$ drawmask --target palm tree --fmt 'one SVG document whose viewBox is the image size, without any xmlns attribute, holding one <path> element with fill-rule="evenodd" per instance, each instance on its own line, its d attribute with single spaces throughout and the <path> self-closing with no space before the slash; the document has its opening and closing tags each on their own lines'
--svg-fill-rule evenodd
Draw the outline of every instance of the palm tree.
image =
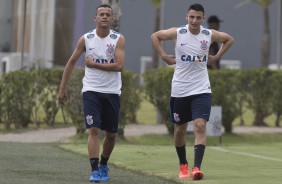
<svg viewBox="0 0 282 184">
<path fill-rule="evenodd" d="M 161 15 L 161 6 L 162 0 L 150 0 L 150 1 L 154 7 L 155 11 L 155 18 L 154 31 L 152 32 L 155 32 L 159 30 L 160 29 Z M 152 59 L 152 63 L 151 67 L 152 69 L 154 68 L 158 68 L 158 64 L 159 58 L 158 53 L 154 50 L 153 49 Z"/>
<path fill-rule="evenodd" d="M 107 4 L 111 6 L 113 10 L 114 22 L 112 26 L 112 29 L 118 32 L 119 32 L 120 28 L 120 17 L 122 13 L 121 12 L 119 0 L 101 0 L 102 5 L 103 4 Z"/>
<path fill-rule="evenodd" d="M 274 1 L 272 0 L 246 0 L 235 6 L 238 8 L 249 3 L 256 3 L 262 7 L 264 18 L 264 30 L 262 39 L 261 56 L 261 66 L 264 67 L 268 67 L 268 66 L 270 62 L 270 41 L 271 43 L 270 34 L 269 17 L 269 13 L 268 9 L 269 5 Z"/>
</svg>

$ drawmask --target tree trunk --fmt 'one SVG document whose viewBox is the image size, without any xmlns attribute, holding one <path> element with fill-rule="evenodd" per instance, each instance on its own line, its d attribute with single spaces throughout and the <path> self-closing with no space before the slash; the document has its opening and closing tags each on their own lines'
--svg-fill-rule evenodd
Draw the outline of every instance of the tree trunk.
<svg viewBox="0 0 282 184">
<path fill-rule="evenodd" d="M 160 16 L 161 10 L 160 8 L 156 8 L 155 11 L 155 21 L 154 32 L 159 31 L 160 27 Z M 157 68 L 158 68 L 159 56 L 156 50 L 154 49 L 153 48 L 152 61 L 152 69 Z"/>
<path fill-rule="evenodd" d="M 280 127 L 280 118 L 282 113 L 281 112 L 277 112 L 276 115 L 275 125 L 276 127 Z"/>
<path fill-rule="evenodd" d="M 267 125 L 264 120 L 265 116 L 263 112 L 263 110 L 258 110 L 256 113 L 254 123 L 253 121 L 253 126 L 267 126 Z"/>
<path fill-rule="evenodd" d="M 244 126 L 245 124 L 243 116 L 244 112 L 244 106 L 243 108 L 244 104 L 243 99 L 241 99 L 240 102 L 240 109 L 239 107 L 240 116 L 239 114 L 240 120 L 240 126 Z"/>
<path fill-rule="evenodd" d="M 167 128 L 169 135 L 173 136 L 174 134 L 174 123 L 171 122 L 166 120 L 163 120 L 162 124 L 164 124 Z"/>
<path fill-rule="evenodd" d="M 63 105 L 60 105 L 60 108 L 61 110 L 64 123 L 64 125 L 67 125 L 66 115 L 65 114 Z"/>
<path fill-rule="evenodd" d="M 264 16 L 264 31 L 262 39 L 261 56 L 261 66 L 265 68 L 267 68 L 269 64 L 270 60 L 270 38 L 269 17 L 269 13 L 268 8 L 264 8 L 263 10 Z"/>
</svg>

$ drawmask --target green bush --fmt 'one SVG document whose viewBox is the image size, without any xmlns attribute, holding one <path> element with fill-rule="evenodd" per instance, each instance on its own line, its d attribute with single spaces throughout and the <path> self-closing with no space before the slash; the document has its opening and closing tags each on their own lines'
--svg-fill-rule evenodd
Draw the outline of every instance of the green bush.
<svg viewBox="0 0 282 184">
<path fill-rule="evenodd" d="M 128 123 L 132 123 L 135 119 L 137 111 L 140 106 L 141 99 L 139 89 L 136 83 L 137 75 L 132 72 L 127 70 L 122 70 L 122 83 L 123 83 L 121 96 L 120 101 L 121 106 L 120 111 L 120 117 L 118 134 L 121 138 L 124 137 L 124 128 Z M 84 123 L 83 108 L 81 92 L 82 84 L 82 79 L 84 75 L 84 69 L 75 69 L 73 72 L 71 77 L 68 83 L 66 91 L 68 96 L 68 100 L 65 106 L 66 111 L 75 125 L 77 129 L 77 133 L 83 133 L 85 130 Z"/>
<path fill-rule="evenodd" d="M 64 110 L 65 109 L 67 114 L 75 125 L 78 136 L 79 135 L 85 132 L 84 117 L 83 110 L 82 93 L 81 95 L 82 83 L 82 79 L 84 75 L 84 70 L 82 69 L 74 69 L 71 75 L 67 85 L 66 90 L 67 100 L 64 106 Z"/>
<path fill-rule="evenodd" d="M 0 81 L 0 122 L 4 121 L 6 129 L 10 129 L 13 124 L 15 128 L 28 127 L 29 123 L 35 123 L 38 128 L 40 125 L 40 121 L 38 113 L 40 108 L 42 107 L 44 113 L 43 122 L 47 124 L 47 126 L 54 126 L 55 122 L 55 119 L 60 107 L 62 111 L 65 124 L 66 123 L 64 111 L 65 111 L 75 125 L 78 133 L 85 133 L 82 98 L 81 92 L 82 86 L 82 79 L 84 75 L 84 69 L 74 69 L 67 86 L 66 90 L 68 97 L 68 99 L 64 108 L 58 104 L 57 96 L 63 72 L 63 69 L 58 69 L 44 69 L 34 70 L 30 72 L 21 70 L 2 75 Z M 120 136 L 123 136 L 123 130 L 126 124 L 136 121 L 136 114 L 141 102 L 140 89 L 137 84 L 137 75 L 131 71 L 125 70 L 122 73 L 122 77 L 123 83 L 121 101 L 120 128 L 119 132 Z"/>
<path fill-rule="evenodd" d="M 32 111 L 34 104 L 34 89 L 33 91 L 34 78 L 29 72 L 25 71 L 17 71 L 15 72 L 11 72 L 3 75 L 1 79 L 2 86 L 1 101 L 1 105 L 3 111 L 1 120 L 2 119 L 4 120 L 6 129 L 10 129 L 12 123 L 17 129 L 22 127 L 27 128 L 31 120 Z"/>
<path fill-rule="evenodd" d="M 265 118 L 272 113 L 275 113 L 277 117 L 276 126 L 279 126 L 280 117 L 282 112 L 282 102 L 280 101 L 282 92 L 281 76 L 281 72 L 266 70 L 268 69 L 250 69 L 246 70 L 225 70 L 209 71 L 209 73 L 212 91 L 212 105 L 218 106 L 222 106 L 222 122 L 226 133 L 232 133 L 232 122 L 240 115 L 242 126 L 244 123 L 242 116 L 246 108 L 250 109 L 255 113 L 255 118 L 253 123 L 255 126 L 260 125 L 266 125 L 264 121 Z M 164 67 L 149 71 L 144 74 L 145 87 L 144 85 L 146 95 L 149 100 L 157 109 L 163 118 L 163 123 L 167 126 L 169 133 L 173 134 L 173 127 L 169 120 L 169 101 L 170 97 L 171 81 L 173 74 L 173 68 Z"/>
<path fill-rule="evenodd" d="M 272 100 L 271 100 L 273 97 L 271 88 L 271 84 L 272 74 L 276 72 L 266 69 L 249 69 L 244 71 L 243 75 L 244 81 L 248 81 L 245 85 L 246 87 L 245 91 L 249 94 L 247 99 L 248 105 L 249 108 L 254 112 L 255 116 L 253 123 L 254 126 L 265 126 L 267 125 L 264 119 L 272 113 Z"/>
<path fill-rule="evenodd" d="M 60 82 L 62 77 L 63 71 L 62 69 L 42 69 L 40 70 L 34 70 L 35 75 L 39 76 L 41 77 L 36 77 L 38 81 L 36 81 L 38 95 L 40 99 L 40 103 L 42 107 L 45 114 L 43 121 L 49 126 L 54 126 L 55 122 L 55 118 L 59 110 L 59 106 L 57 98 L 57 94 L 59 89 Z"/>
<path fill-rule="evenodd" d="M 34 123 L 39 127 L 41 122 L 38 112 L 41 107 L 44 113 L 42 121 L 49 126 L 53 126 L 55 122 L 55 117 L 58 112 L 59 108 L 61 108 L 65 123 L 64 109 L 75 124 L 77 128 L 77 133 L 85 132 L 82 105 L 81 89 L 82 87 L 82 80 L 84 73 L 84 69 L 75 69 L 67 87 L 68 100 L 65 108 L 59 106 L 56 95 L 58 91 L 63 71 L 62 69 L 41 69 L 30 71 L 17 71 L 3 74 L 0 79 L 0 123 L 4 123 L 4 128 L 9 129 L 13 126 L 16 128 L 28 127 L 30 123 Z M 249 69 L 247 70 L 227 70 L 209 71 L 212 90 L 212 101 L 213 105 L 222 106 L 222 115 L 223 125 L 226 132 L 232 132 L 232 123 L 236 117 L 241 116 L 241 124 L 244 124 L 242 116 L 246 108 L 250 109 L 255 113 L 254 125 L 266 125 L 264 119 L 271 114 L 276 114 L 276 120 L 275 125 L 280 127 L 280 119 L 282 112 L 282 104 L 281 100 L 282 90 L 282 71 L 272 71 L 265 69 Z M 161 116 L 161 123 L 165 124 L 170 134 L 173 134 L 173 125 L 170 121 L 169 112 L 169 103 L 171 92 L 171 82 L 173 74 L 173 68 L 164 67 L 149 71 L 144 74 L 144 88 L 146 97 L 156 108 Z M 141 89 L 137 83 L 137 75 L 131 71 L 125 70 L 122 73 L 123 88 L 122 87 L 119 135 L 123 138 L 125 124 L 136 122 L 136 114 L 140 106 L 141 98 Z"/>
<path fill-rule="evenodd" d="M 222 124 L 224 128 L 226 133 L 231 133 L 232 131 L 232 123 L 235 118 L 239 115 L 240 111 L 241 104 L 238 102 L 242 102 L 240 100 L 241 96 L 238 88 L 240 85 L 240 81 L 237 72 L 239 71 L 235 70 L 220 70 L 216 71 L 209 71 L 210 80 L 212 92 L 212 105 L 217 106 L 221 106 L 222 108 Z"/>
<path fill-rule="evenodd" d="M 137 76 L 134 72 L 127 70 L 123 70 L 122 73 L 122 93 L 120 99 L 121 108 L 120 109 L 120 117 L 118 134 L 122 139 L 124 136 L 124 129 L 126 125 L 127 124 L 136 122 L 136 118 L 137 112 L 140 107 L 141 99 L 141 95 L 140 88 L 138 85 Z"/>
<path fill-rule="evenodd" d="M 271 101 L 272 105 L 272 110 L 274 113 L 276 117 L 275 124 L 276 127 L 280 127 L 280 121 L 282 113 L 282 100 L 281 102 L 282 96 L 282 72 L 280 71 L 276 71 L 272 76 L 271 81 L 271 86 L 270 90 L 272 95 Z"/>
<path fill-rule="evenodd" d="M 169 134 L 173 135 L 174 129 L 173 125 L 170 121 L 169 104 L 171 93 L 171 82 L 173 74 L 174 69 L 169 67 L 162 67 L 157 69 L 151 70 L 149 71 L 144 74 L 144 80 L 145 84 L 144 87 L 146 95 L 150 102 L 155 106 L 162 117 L 161 123 L 165 124 L 168 130 Z"/>
<path fill-rule="evenodd" d="M 4 98 L 3 97 L 5 96 L 2 96 L 3 86 L 3 84 L 0 79 L 0 125 L 3 121 L 3 119 L 2 119 L 4 115 L 3 114 L 3 105 L 5 104 L 2 103 Z"/>
</svg>

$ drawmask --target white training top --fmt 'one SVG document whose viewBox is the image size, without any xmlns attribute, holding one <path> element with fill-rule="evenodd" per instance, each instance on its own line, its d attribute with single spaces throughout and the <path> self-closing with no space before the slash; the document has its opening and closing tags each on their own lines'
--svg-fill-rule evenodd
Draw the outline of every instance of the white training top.
<svg viewBox="0 0 282 184">
<path fill-rule="evenodd" d="M 211 43 L 211 30 L 205 28 L 201 26 L 200 31 L 198 35 L 193 35 L 189 30 L 187 25 L 177 28 L 177 36 L 175 48 L 176 65 L 172 81 L 172 88 L 171 97 L 184 97 L 193 95 L 198 94 L 207 93 L 211 93 L 210 83 L 207 69 L 208 53 L 209 47 Z"/>
<path fill-rule="evenodd" d="M 108 36 L 104 38 L 100 38 L 96 33 L 96 28 L 94 30 L 88 33 L 84 34 L 85 46 L 85 55 L 87 56 L 91 55 L 94 59 L 93 63 L 94 62 L 103 64 L 104 63 L 114 63 L 115 59 L 114 55 L 117 42 L 120 36 L 120 33 L 115 32 L 111 29 Z M 92 91 L 104 93 L 115 94 L 121 94 L 121 89 L 122 83 L 121 76 L 121 72 L 110 71 L 106 71 L 94 68 L 90 68 L 85 65 L 85 75 L 83 79 L 83 85 L 82 92 L 88 91 Z"/>
</svg>

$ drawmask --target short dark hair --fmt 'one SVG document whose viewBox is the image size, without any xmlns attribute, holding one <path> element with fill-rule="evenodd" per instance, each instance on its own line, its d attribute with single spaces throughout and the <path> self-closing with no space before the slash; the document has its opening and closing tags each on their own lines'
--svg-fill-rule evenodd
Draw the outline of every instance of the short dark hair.
<svg viewBox="0 0 282 184">
<path fill-rule="evenodd" d="M 112 11 L 112 7 L 110 5 L 106 4 L 102 4 L 96 8 L 96 15 L 98 10 L 98 9 L 102 7 L 105 8 L 110 8 Z"/>
<path fill-rule="evenodd" d="M 204 7 L 200 4 L 195 3 L 197 4 L 193 4 L 188 8 L 188 12 L 191 10 L 200 11 L 204 13 L 202 14 L 206 13 L 204 11 Z"/>
<path fill-rule="evenodd" d="M 216 15 L 213 15 L 209 17 L 207 21 L 209 23 L 219 23 L 223 21 L 219 19 Z"/>
</svg>

